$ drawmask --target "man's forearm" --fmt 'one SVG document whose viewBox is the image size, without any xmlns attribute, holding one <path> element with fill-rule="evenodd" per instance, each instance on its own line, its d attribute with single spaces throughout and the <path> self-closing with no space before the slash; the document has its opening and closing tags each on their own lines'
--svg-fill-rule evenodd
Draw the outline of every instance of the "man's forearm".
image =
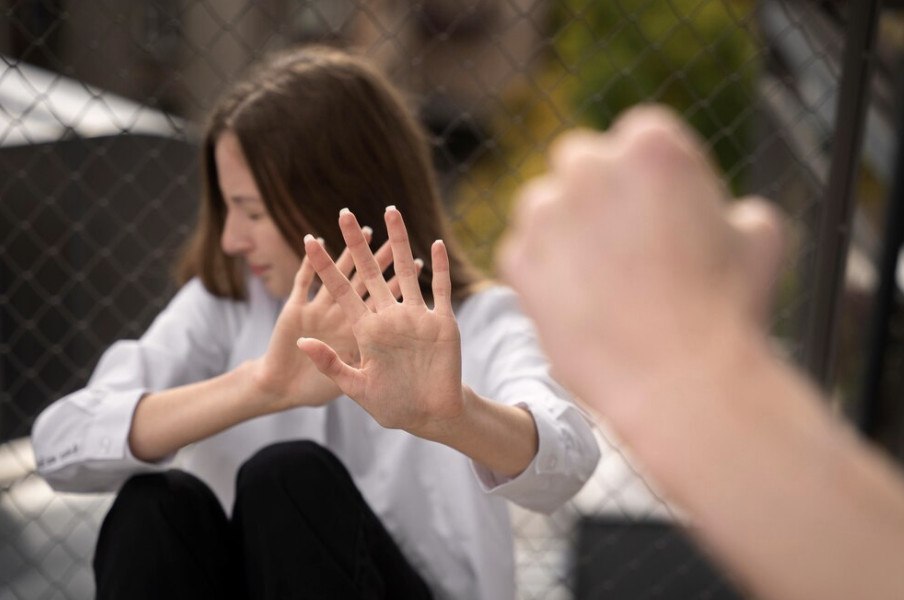
<svg viewBox="0 0 904 600">
<path fill-rule="evenodd" d="M 792 599 L 904 598 L 904 485 L 888 461 L 857 438 L 856 433 L 830 413 L 818 391 L 794 369 L 773 356 L 764 339 L 753 334 L 734 357 L 709 360 L 716 368 L 666 378 L 649 389 L 658 398 L 637 398 L 635 414 L 628 415 L 621 409 L 607 413 L 624 440 L 666 494 L 688 512 L 695 532 L 758 598 Z"/>
</svg>

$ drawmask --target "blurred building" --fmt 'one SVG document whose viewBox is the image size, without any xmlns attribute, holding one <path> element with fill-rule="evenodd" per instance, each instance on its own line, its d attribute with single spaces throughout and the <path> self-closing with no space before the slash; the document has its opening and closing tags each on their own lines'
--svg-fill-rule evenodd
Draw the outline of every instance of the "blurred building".
<svg viewBox="0 0 904 600">
<path fill-rule="evenodd" d="M 167 265 L 193 223 L 197 204 L 197 152 L 191 129 L 179 119 L 79 81 L 0 55 L 4 68 L 0 81 L 0 386 L 0 442 L 27 434 L 37 413 L 54 399 L 83 385 L 101 353 L 115 338 L 138 335 L 169 296 L 173 287 Z"/>
<path fill-rule="evenodd" d="M 265 51 L 298 43 L 321 42 L 353 47 L 372 57 L 409 94 L 436 139 L 438 165 L 444 172 L 470 157 L 484 140 L 490 116 L 498 110 L 506 91 L 529 80 L 530 70 L 546 46 L 546 0 L 312 0 L 305 2 L 285 0 L 206 0 L 121 0 L 109 3 L 81 2 L 74 0 L 7 0 L 9 18 L 0 30 L 0 51 L 146 104 L 192 119 L 199 119 L 237 76 Z"/>
</svg>

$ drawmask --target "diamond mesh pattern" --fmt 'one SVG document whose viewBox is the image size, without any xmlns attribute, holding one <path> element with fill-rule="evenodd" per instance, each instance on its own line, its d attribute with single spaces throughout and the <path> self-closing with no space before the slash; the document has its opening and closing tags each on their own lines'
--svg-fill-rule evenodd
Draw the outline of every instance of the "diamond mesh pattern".
<svg viewBox="0 0 904 600">
<path fill-rule="evenodd" d="M 840 17 L 809 3 L 793 1 L 651 0 L 305 0 L 124 0 L 14 0 L 4 3 L 0 44 L 0 450 L 0 599 L 92 598 L 91 558 L 94 539 L 111 498 L 56 494 L 36 475 L 27 436 L 35 416 L 56 397 L 83 386 L 101 353 L 114 339 L 139 336 L 172 293 L 168 263 L 193 222 L 198 187 L 196 130 L 207 109 L 240 73 L 267 50 L 317 40 L 364 49 L 408 94 L 432 137 L 445 200 L 459 236 L 478 263 L 491 272 L 494 247 L 505 225 L 514 189 L 544 168 L 544 152 L 557 134 L 574 125 L 607 126 L 621 110 L 638 101 L 664 101 L 685 116 L 700 132 L 736 194 L 762 193 L 790 211 L 798 234 L 797 263 L 789 267 L 774 327 L 793 353 L 799 338 L 796 323 L 812 300 L 799 282 L 817 246 L 810 233 L 819 218 L 840 75 Z M 585 518 L 602 515 L 630 523 L 682 518 L 660 501 L 606 431 L 598 432 L 603 458 L 595 476 L 574 500 L 548 518 L 514 508 L 520 599 L 574 598 L 581 569 L 603 570 L 574 555 L 576 534 Z M 690 571 L 681 562 L 660 567 L 644 597 L 666 597 Z M 640 553 L 631 570 L 670 544 L 665 536 Z M 698 597 L 717 598 L 721 583 L 714 578 Z M 616 572 L 592 597 L 621 577 Z"/>
</svg>

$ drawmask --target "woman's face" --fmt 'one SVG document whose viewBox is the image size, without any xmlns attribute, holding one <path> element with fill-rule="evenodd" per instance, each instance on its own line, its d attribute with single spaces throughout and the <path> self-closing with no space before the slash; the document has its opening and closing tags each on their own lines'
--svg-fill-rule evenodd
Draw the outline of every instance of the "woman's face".
<svg viewBox="0 0 904 600">
<path fill-rule="evenodd" d="M 221 247 L 226 254 L 244 259 L 252 275 L 260 278 L 269 292 L 277 298 L 286 298 L 290 293 L 301 259 L 287 243 L 268 212 L 241 149 L 239 141 L 233 132 L 227 130 L 219 136 L 215 146 L 215 156 L 219 185 L 226 207 L 226 219 L 221 238 Z"/>
</svg>

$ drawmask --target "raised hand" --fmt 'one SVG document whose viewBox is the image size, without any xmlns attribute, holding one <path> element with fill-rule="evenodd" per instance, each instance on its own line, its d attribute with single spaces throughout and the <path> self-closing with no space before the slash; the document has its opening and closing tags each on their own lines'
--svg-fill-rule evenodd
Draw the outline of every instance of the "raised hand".
<svg viewBox="0 0 904 600">
<path fill-rule="evenodd" d="M 293 288 L 278 318 L 266 354 L 257 361 L 255 376 L 259 388 L 262 392 L 263 412 L 273 412 L 296 406 L 314 406 L 326 404 L 340 394 L 340 390 L 331 380 L 320 373 L 306 356 L 300 354 L 294 346 L 299 335 L 313 336 L 328 341 L 346 361 L 357 365 L 358 351 L 349 322 L 328 291 L 322 287 L 311 297 L 311 288 L 316 274 L 307 255 L 296 274 Z M 352 291 L 360 297 L 367 293 L 362 278 L 350 275 L 355 265 L 347 249 L 337 259 L 337 269 L 353 282 Z M 376 252 L 375 261 L 379 269 L 386 269 L 392 260 L 392 252 L 387 242 Z M 370 238 L 370 229 L 366 228 L 363 233 L 365 246 Z M 325 255 L 321 240 L 314 242 Z"/>
<path fill-rule="evenodd" d="M 347 395 L 355 400 L 384 427 L 399 428 L 429 439 L 436 439 L 442 435 L 445 425 L 454 421 L 465 409 L 465 396 L 461 382 L 461 347 L 459 331 L 452 310 L 448 255 L 441 240 L 434 242 L 432 249 L 433 279 L 432 283 L 433 307 L 427 307 L 418 282 L 418 270 L 412 255 L 402 215 L 392 206 L 384 214 L 401 301 L 397 300 L 391 285 L 385 280 L 379 258 L 372 253 L 354 215 L 347 210 L 340 211 L 339 223 L 358 276 L 369 294 L 367 303 L 349 280 L 342 264 L 335 263 L 312 236 L 305 237 L 305 249 L 310 263 L 349 321 L 360 355 L 359 365 L 343 356 L 342 349 L 327 339 L 306 335 L 297 343 L 306 356 Z"/>
</svg>

